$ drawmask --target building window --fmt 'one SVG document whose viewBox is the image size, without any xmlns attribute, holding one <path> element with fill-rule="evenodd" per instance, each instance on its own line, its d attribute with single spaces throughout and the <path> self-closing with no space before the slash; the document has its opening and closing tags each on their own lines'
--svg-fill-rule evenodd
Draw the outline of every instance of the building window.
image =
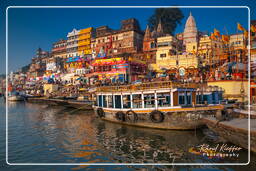
<svg viewBox="0 0 256 171">
<path fill-rule="evenodd" d="M 154 42 L 151 42 L 150 47 L 151 48 L 155 48 L 156 46 Z"/>
<path fill-rule="evenodd" d="M 171 42 L 160 42 L 159 44 L 158 42 L 158 47 L 165 47 L 170 46 Z"/>
<path fill-rule="evenodd" d="M 161 59 L 162 58 L 166 57 L 166 56 L 165 52 L 164 54 L 160 54 Z"/>
</svg>

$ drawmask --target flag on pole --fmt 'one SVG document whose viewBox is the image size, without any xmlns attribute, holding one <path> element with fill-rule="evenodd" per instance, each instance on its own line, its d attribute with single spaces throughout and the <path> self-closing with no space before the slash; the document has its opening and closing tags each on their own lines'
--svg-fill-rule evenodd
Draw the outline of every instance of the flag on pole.
<svg viewBox="0 0 256 171">
<path fill-rule="evenodd" d="M 227 35 L 222 35 L 222 42 L 223 40 L 226 44 L 229 40 L 229 36 Z"/>
<path fill-rule="evenodd" d="M 220 37 L 220 33 L 219 30 L 218 30 L 214 28 L 214 35 Z"/>
<path fill-rule="evenodd" d="M 251 25 L 251 32 L 255 32 L 254 33 L 256 32 L 256 27 L 253 25 Z"/>
<path fill-rule="evenodd" d="M 211 33 L 210 38 L 212 40 L 216 40 L 216 38 L 214 34 L 215 33 Z"/>
<path fill-rule="evenodd" d="M 237 23 L 237 29 L 241 31 L 244 31 L 245 30 L 240 23 Z"/>
</svg>

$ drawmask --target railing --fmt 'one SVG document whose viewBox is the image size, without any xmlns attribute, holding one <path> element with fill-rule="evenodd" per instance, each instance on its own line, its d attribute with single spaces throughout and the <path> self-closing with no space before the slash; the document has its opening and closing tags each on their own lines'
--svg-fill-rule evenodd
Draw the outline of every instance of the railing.
<svg viewBox="0 0 256 171">
<path fill-rule="evenodd" d="M 132 85 L 125 85 L 107 86 L 98 87 L 97 86 L 96 91 L 101 92 L 105 92 L 130 91 L 147 90 L 154 90 L 168 88 L 199 88 L 205 86 L 205 84 L 193 83 L 185 83 L 166 81 L 160 81 L 158 82 L 154 82 L 144 83 Z"/>
</svg>

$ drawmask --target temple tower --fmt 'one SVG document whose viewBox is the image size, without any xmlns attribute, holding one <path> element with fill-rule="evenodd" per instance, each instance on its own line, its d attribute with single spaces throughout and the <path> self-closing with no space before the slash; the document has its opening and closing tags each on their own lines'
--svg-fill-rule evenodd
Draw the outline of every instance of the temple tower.
<svg viewBox="0 0 256 171">
<path fill-rule="evenodd" d="M 194 17 L 193 17 L 191 12 L 190 11 L 190 16 L 188 18 L 186 22 L 184 31 L 183 36 L 183 44 L 186 45 L 188 43 L 193 43 L 197 42 L 198 38 L 198 31 L 196 25 L 196 23 Z"/>
</svg>

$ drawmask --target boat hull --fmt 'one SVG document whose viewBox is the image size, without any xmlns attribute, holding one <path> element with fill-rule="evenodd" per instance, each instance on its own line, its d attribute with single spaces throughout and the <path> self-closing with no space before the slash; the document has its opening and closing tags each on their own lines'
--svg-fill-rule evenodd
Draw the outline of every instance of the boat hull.
<svg viewBox="0 0 256 171">
<path fill-rule="evenodd" d="M 24 98 L 21 96 L 9 96 L 8 99 L 8 101 L 24 101 Z"/>
<path fill-rule="evenodd" d="M 67 102 L 67 106 L 70 107 L 76 108 L 79 109 L 87 110 L 91 110 L 93 109 L 92 106 L 92 102 L 86 101 L 81 101 L 71 100 Z"/>
<path fill-rule="evenodd" d="M 201 110 L 193 108 L 186 108 L 188 109 L 181 110 L 175 109 L 177 110 L 171 110 L 163 109 L 157 110 L 160 112 L 164 115 L 164 119 L 163 120 L 159 122 L 155 122 L 152 120 L 151 113 L 156 110 L 138 111 L 134 110 L 133 112 L 136 114 L 137 118 L 136 120 L 132 119 L 130 119 L 127 113 L 127 112 L 131 110 L 123 111 L 113 110 L 107 109 L 103 109 L 104 113 L 104 117 L 100 118 L 104 120 L 122 124 L 142 127 L 153 128 L 162 129 L 183 130 L 190 130 L 198 128 L 204 125 L 202 121 L 202 117 L 209 115 L 215 115 L 216 113 L 219 109 L 215 108 L 206 110 Z M 121 121 L 117 116 L 118 112 L 123 112 L 125 116 Z M 100 115 L 97 112 L 98 108 L 94 107 L 95 114 L 98 116 Z"/>
</svg>

